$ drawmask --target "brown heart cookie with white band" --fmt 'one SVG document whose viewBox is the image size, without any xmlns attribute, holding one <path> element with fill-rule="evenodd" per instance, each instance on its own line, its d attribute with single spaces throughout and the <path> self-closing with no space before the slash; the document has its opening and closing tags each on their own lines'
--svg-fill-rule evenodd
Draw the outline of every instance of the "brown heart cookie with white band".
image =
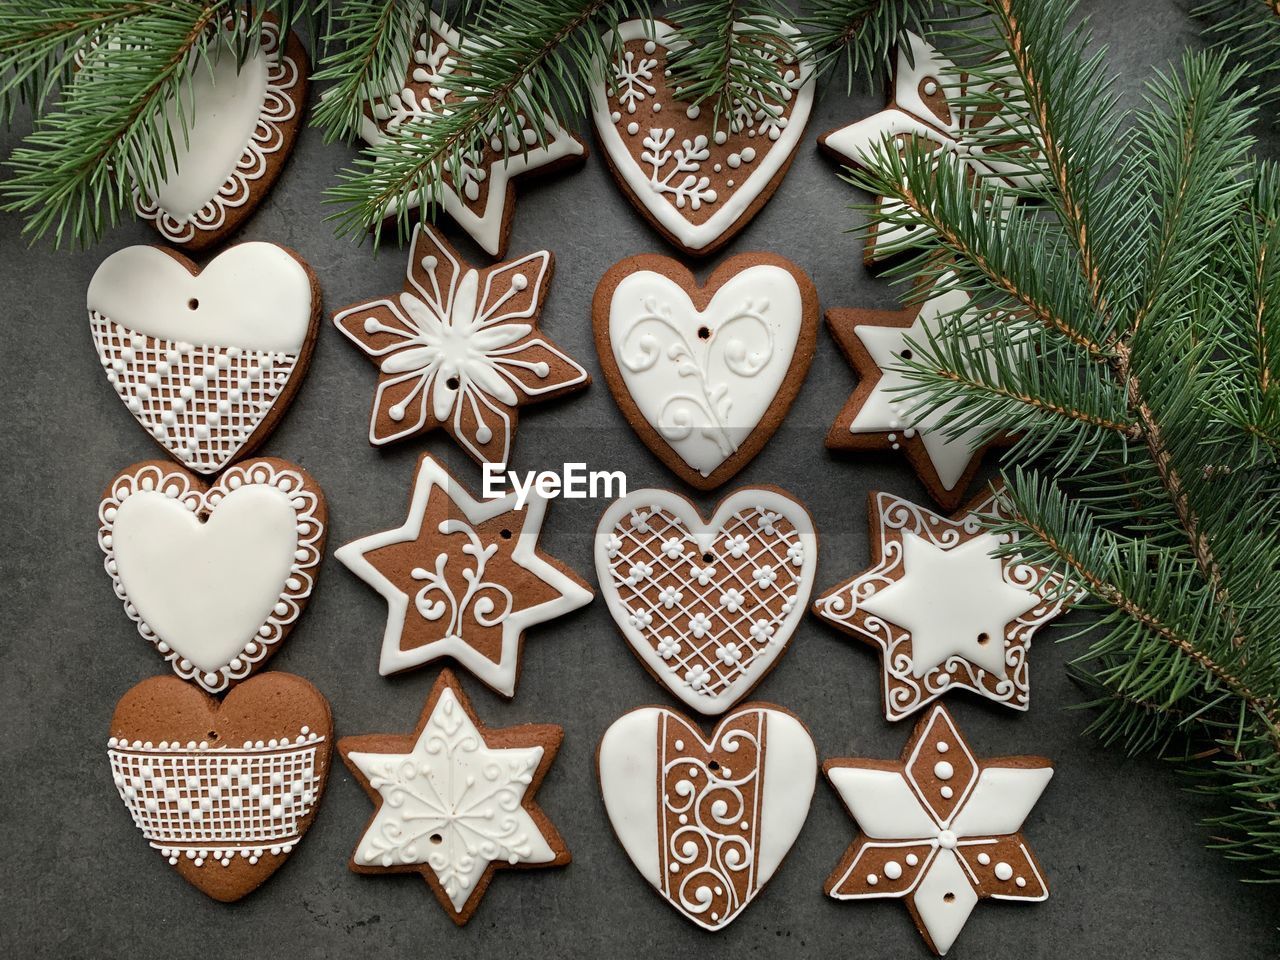
<svg viewBox="0 0 1280 960">
<path fill-rule="evenodd" d="M 165 461 L 143 461 L 124 470 L 109 485 L 99 507 L 99 541 L 116 594 L 141 635 L 152 643 L 179 676 L 217 694 L 262 667 L 291 631 L 311 595 L 323 554 L 327 522 L 326 502 L 318 485 L 302 468 L 280 459 L 262 458 L 233 465 L 210 486 L 189 471 Z"/>
<path fill-rule="evenodd" d="M 681 100 L 681 89 L 673 84 L 668 54 L 688 45 L 678 38 L 677 27 L 659 20 L 635 19 L 617 27 L 617 54 L 611 65 L 599 64 L 591 91 L 593 118 L 606 161 L 631 202 L 667 240 L 690 256 L 713 254 L 748 224 L 777 189 L 802 138 L 813 101 L 815 65 L 809 59 L 797 59 L 793 43 L 799 35 L 793 26 L 778 21 L 776 51 L 770 51 L 778 72 L 760 102 L 740 103 L 717 121 L 715 109 Z"/>
<path fill-rule="evenodd" d="M 814 355 L 819 300 L 811 279 L 791 261 L 759 251 L 729 257 L 701 284 L 679 261 L 656 255 L 637 255 L 618 262 L 605 273 L 597 287 L 592 307 L 597 353 L 611 391 L 628 422 L 657 457 L 686 482 L 700 490 L 715 489 L 743 468 L 763 447 L 781 423 L 800 388 Z"/>
<path fill-rule="evenodd" d="M 305 103 L 309 65 L 304 46 L 293 31 L 283 31 L 275 18 L 262 19 L 258 44 L 241 55 L 237 45 L 235 23 L 229 16 L 209 42 L 207 57 L 190 59 L 175 95 L 165 106 L 165 121 L 175 154 L 154 197 L 135 189 L 134 206 L 139 216 L 151 221 L 166 241 L 193 250 L 202 250 L 226 238 L 253 212 L 280 174 L 296 139 Z"/>
<path fill-rule="evenodd" d="M 184 879 L 215 900 L 231 902 L 257 889 L 285 862 L 311 825 L 328 777 L 332 735 L 330 707 L 323 695 L 305 679 L 286 673 L 273 672 L 241 684 L 221 701 L 171 676 L 152 677 L 136 685 L 118 701 L 110 726 L 108 752 L 114 784 L 138 828 Z"/>
<path fill-rule="evenodd" d="M 135 419 L 171 456 L 194 471 L 212 475 L 253 450 L 273 430 L 299 388 L 310 361 L 319 321 L 320 289 L 312 269 L 295 252 L 273 243 L 249 242 L 230 247 L 202 268 L 178 253 L 158 246 L 132 246 L 117 251 L 101 263 L 89 284 L 87 299 L 91 332 L 106 377 Z"/>
<path fill-rule="evenodd" d="M 645 668 L 686 704 L 705 714 L 720 714 L 749 693 L 778 661 L 804 614 L 817 566 L 817 539 L 812 519 L 804 507 L 780 489 L 756 487 L 736 491 L 720 503 L 709 521 L 703 519 L 694 503 L 668 490 L 636 490 L 609 506 L 598 525 L 594 555 L 598 580 L 610 614 Z"/>
<path fill-rule="evenodd" d="M 723 719 L 708 740 L 698 726 L 672 710 L 648 706 L 626 713 L 606 731 L 597 751 L 597 766 L 606 810 L 618 839 L 641 874 L 679 913 L 710 932 L 721 930 L 738 917 L 776 872 L 806 820 L 816 781 L 817 757 L 811 734 L 799 719 L 780 707 L 761 703 L 744 705 Z"/>
</svg>

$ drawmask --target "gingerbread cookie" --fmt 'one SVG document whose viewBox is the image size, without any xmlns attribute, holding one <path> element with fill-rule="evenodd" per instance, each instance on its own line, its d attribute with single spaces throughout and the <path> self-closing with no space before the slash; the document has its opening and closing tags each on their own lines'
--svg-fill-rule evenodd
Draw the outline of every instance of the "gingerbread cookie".
<svg viewBox="0 0 1280 960">
<path fill-rule="evenodd" d="M 532 489 L 524 505 L 518 507 L 516 493 L 492 500 L 477 500 L 435 460 L 424 454 L 419 460 L 407 518 L 401 527 L 368 536 L 340 547 L 334 556 L 387 599 L 388 612 L 379 667 L 380 674 L 388 675 L 420 667 L 448 656 L 500 694 L 512 698 L 519 678 L 520 656 L 526 629 L 568 613 L 591 602 L 593 592 L 570 568 L 538 550 L 538 540 L 549 501 Z"/>
<path fill-rule="evenodd" d="M 272 243 L 250 242 L 230 247 L 201 269 L 182 255 L 162 247 L 132 245 L 104 259 L 90 282 L 87 297 L 91 333 L 108 380 L 140 425 L 175 459 L 198 473 L 212 474 L 255 449 L 272 431 L 298 389 L 308 367 L 318 327 L 320 296 L 318 281 L 306 263 L 293 251 Z"/>
<path fill-rule="evenodd" d="M 505 256 L 515 207 L 514 179 L 529 174 L 547 175 L 566 168 L 581 165 L 587 157 L 587 146 L 548 115 L 535 125 L 521 113 L 518 126 L 482 130 L 459 170 L 444 169 L 426 193 L 490 255 L 499 258 Z M 365 104 L 359 134 L 372 146 L 401 134 L 400 127 L 409 124 L 425 125 L 448 116 L 461 96 L 448 88 L 446 77 L 466 74 L 468 67 L 463 38 L 433 11 L 416 32 L 412 51 L 405 51 L 403 71 L 387 79 L 382 89 Z M 398 208 L 388 210 L 388 218 L 395 216 Z"/>
<path fill-rule="evenodd" d="M 520 406 L 584 389 L 591 381 L 586 371 L 541 334 L 537 324 L 553 271 L 552 253 L 543 251 L 480 270 L 470 266 L 434 229 L 420 223 L 415 229 L 403 293 L 350 306 L 334 314 L 335 325 L 379 366 L 379 380 L 370 423 L 369 441 L 377 446 L 443 428 L 478 462 L 506 465 Z"/>
<path fill-rule="evenodd" d="M 1028 169 L 1025 163 L 1001 156 L 1002 151 L 1020 155 L 1032 140 L 1029 130 L 1024 140 L 1016 140 L 1018 119 L 1009 111 L 994 111 L 964 100 L 994 93 L 1011 100 L 1016 92 L 1016 80 L 976 83 L 923 39 L 909 32 L 899 47 L 893 97 L 885 110 L 849 125 L 828 132 L 819 137 L 819 145 L 836 160 L 868 168 L 888 141 L 902 152 L 912 140 L 928 149 L 953 153 L 973 178 L 994 178 L 1011 188 L 1031 188 L 1044 180 L 1043 175 Z M 870 265 L 918 245 L 930 235 L 925 226 L 912 224 L 894 225 L 873 224 L 866 237 L 864 263 Z M 971 141 L 976 130 L 986 139 L 1000 133 L 1011 138 L 1001 149 L 987 148 Z M 890 215 L 904 211 L 901 204 L 882 197 L 877 200 L 880 214 Z"/>
<path fill-rule="evenodd" d="M 233 465 L 211 485 L 190 472 L 167 461 L 143 461 L 124 470 L 110 483 L 99 506 L 99 541 L 116 594 L 143 638 L 149 641 L 180 676 L 216 694 L 262 667 L 294 626 L 312 593 L 325 543 L 327 515 L 323 493 L 308 473 L 294 464 L 274 458 L 260 458 Z"/>
<path fill-rule="evenodd" d="M 622 23 L 617 29 L 617 55 L 611 64 L 597 64 L 597 80 L 591 87 L 592 109 L 597 133 L 610 169 L 635 207 L 671 243 L 690 256 L 713 254 L 749 223 L 777 189 L 800 143 L 813 101 L 816 66 L 810 59 L 797 59 L 793 44 L 800 33 L 789 24 L 777 23 L 776 78 L 761 103 L 740 103 L 717 123 L 714 109 L 681 100 L 679 87 L 673 87 L 668 55 L 688 45 L 679 39 L 676 27 L 660 20 L 638 19 Z"/>
<path fill-rule="evenodd" d="M 597 750 L 597 765 L 606 810 L 618 839 L 645 880 L 680 913 L 707 931 L 720 931 L 740 915 L 778 869 L 805 822 L 815 787 L 817 768 L 816 750 L 808 730 L 798 718 L 780 707 L 762 703 L 745 705 L 724 718 L 707 741 L 698 726 L 672 710 L 648 706 L 626 713 L 607 730 Z"/>
<path fill-rule="evenodd" d="M 984 493 L 950 520 L 892 494 L 871 492 L 868 510 L 873 566 L 818 598 L 813 610 L 821 618 L 880 650 L 882 662 L 882 700 L 886 718 L 892 721 L 906 717 L 951 690 L 963 689 L 1020 711 L 1029 708 L 1029 653 L 1032 637 L 1041 626 L 1058 616 L 1070 603 L 1059 576 L 1016 555 L 1000 558 L 992 554 L 1017 542 L 1017 534 L 990 532 L 981 519 L 1001 514 L 998 496 Z"/>
<path fill-rule="evenodd" d="M 732 256 L 720 264 L 703 286 L 678 261 L 655 255 L 639 255 L 622 260 L 609 269 L 598 284 L 592 307 L 597 352 L 609 386 L 626 418 L 648 447 L 676 474 L 700 491 L 714 489 L 743 468 L 761 449 L 781 423 L 800 388 L 812 360 L 816 339 L 818 298 L 810 278 L 792 262 L 765 252 Z"/>
<path fill-rule="evenodd" d="M 922 397 L 904 395 L 903 391 L 915 385 L 905 374 L 904 363 L 914 359 L 917 352 L 939 338 L 958 336 L 957 324 L 964 332 L 971 357 L 991 356 L 990 324 L 968 308 L 969 296 L 958 289 L 940 293 L 925 293 L 917 304 L 900 311 L 833 309 L 826 311 L 826 321 L 837 344 L 859 375 L 859 383 L 827 434 L 826 447 L 840 451 L 903 450 L 931 496 L 948 511 L 959 507 L 987 449 L 1008 443 L 1010 437 L 969 420 L 957 437 L 939 425 L 953 405 L 947 402 L 926 413 Z"/>
<path fill-rule="evenodd" d="M 1023 756 L 978 760 L 944 708 L 936 705 L 918 724 L 899 761 L 840 759 L 824 762 L 824 772 L 862 830 L 826 883 L 826 893 L 837 899 L 904 898 L 928 946 L 939 955 L 945 954 L 955 941 L 979 899 L 1042 901 L 1049 895 L 1042 871 L 1019 830 L 1053 775 L 1052 762 L 1041 757 Z"/>
<path fill-rule="evenodd" d="M 360 874 L 417 873 L 424 878 L 451 919 L 458 925 L 466 925 L 479 905 L 496 869 L 560 866 L 572 859 L 557 830 L 533 799 L 563 740 L 562 728 L 548 724 L 489 729 L 481 724 L 452 672 L 444 670 L 433 687 L 414 733 L 407 735 L 385 734 L 345 737 L 338 744 L 341 757 L 377 807 L 350 860 L 350 870 Z"/>
<path fill-rule="evenodd" d="M 685 703 L 704 714 L 719 714 L 750 693 L 785 650 L 803 615 L 813 584 L 818 555 L 813 520 L 803 506 L 778 488 L 745 488 L 723 499 L 707 522 L 692 502 L 670 491 L 647 489 L 630 493 L 610 506 L 598 524 L 594 554 L 597 575 L 608 609 L 632 649 L 649 672 Z"/>
<path fill-rule="evenodd" d="M 239 899 L 262 885 L 286 860 L 312 824 L 329 773 L 332 727 L 329 703 L 307 680 L 286 673 L 272 672 L 239 685 L 222 702 L 173 677 L 151 677 L 136 685 L 119 700 L 111 722 L 108 754 L 115 786 L 140 831 L 184 879 L 212 898 L 226 903 Z"/>
<path fill-rule="evenodd" d="M 165 107 L 165 119 L 175 152 L 174 161 L 154 197 L 134 189 L 134 207 L 139 216 L 149 220 L 167 241 L 197 251 L 223 240 L 249 216 L 277 179 L 296 138 L 305 102 L 309 65 L 303 44 L 291 30 L 285 37 L 278 22 L 266 17 L 261 24 L 259 45 L 242 57 L 237 52 L 230 20 L 222 25 L 206 59 L 192 59 L 175 97 Z"/>
</svg>

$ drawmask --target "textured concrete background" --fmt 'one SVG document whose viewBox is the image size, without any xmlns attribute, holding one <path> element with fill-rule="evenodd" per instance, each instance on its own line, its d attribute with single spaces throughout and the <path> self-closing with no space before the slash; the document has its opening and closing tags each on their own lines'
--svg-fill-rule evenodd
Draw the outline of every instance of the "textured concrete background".
<svg viewBox="0 0 1280 960">
<path fill-rule="evenodd" d="M 822 896 L 822 884 L 854 833 L 854 825 L 824 781 L 791 856 L 759 898 L 723 933 L 708 936 L 681 918 L 648 888 L 613 838 L 598 795 L 592 753 L 608 723 L 634 705 L 675 702 L 638 666 L 601 602 L 529 635 L 519 693 L 507 704 L 465 675 L 462 681 L 488 725 L 554 721 L 567 729 L 564 747 L 538 797 L 575 855 L 567 869 L 499 873 L 469 927 L 456 929 L 417 877 L 359 877 L 344 865 L 371 811 L 367 799 L 339 762 L 314 826 L 289 863 L 258 892 L 235 906 L 218 905 L 179 879 L 139 835 L 114 792 L 105 757 L 106 727 L 118 696 L 163 667 L 114 599 L 95 539 L 97 497 L 116 470 L 160 453 L 114 396 L 95 358 L 85 320 L 84 289 L 101 258 L 123 245 L 156 241 L 149 228 L 126 224 L 89 252 L 72 255 L 25 245 L 13 217 L 0 217 L 0 292 L 7 307 L 0 436 L 7 468 L 0 476 L 7 532 L 0 566 L 3 732 L 0 738 L 0 799 L 6 840 L 0 847 L 0 954 L 13 957 L 337 956 L 633 956 L 925 957 L 926 952 L 901 902 L 839 903 Z M 1043 905 L 981 904 L 952 953 L 957 958 L 1095 957 L 1236 958 L 1276 955 L 1276 889 L 1240 884 L 1240 871 L 1204 848 L 1206 802 L 1185 793 L 1167 765 L 1128 758 L 1081 735 L 1090 717 L 1063 667 L 1080 643 L 1058 643 L 1042 632 L 1033 655 L 1033 709 L 1025 716 L 960 695 L 947 702 L 980 755 L 1036 753 L 1055 759 L 1058 773 L 1025 827 L 1053 894 Z M 544 318 L 546 331 L 598 376 L 587 393 L 527 414 L 517 436 L 512 465 L 520 469 L 556 467 L 562 460 L 627 470 L 633 487 L 677 485 L 623 423 L 595 363 L 588 310 L 596 280 L 613 261 L 640 251 L 670 252 L 637 216 L 594 155 L 584 171 L 522 190 L 510 250 L 553 249 L 558 266 Z M 426 448 L 477 489 L 480 471 L 443 435 L 381 451 L 364 441 L 374 381 L 371 365 L 326 324 L 299 399 L 262 451 L 302 463 L 323 485 L 331 512 L 330 548 L 402 521 L 414 459 Z M 869 558 L 865 521 L 866 491 L 881 487 L 928 502 L 910 470 L 895 455 L 835 461 L 823 450 L 822 435 L 854 384 L 852 374 L 824 332 L 808 379 L 788 419 L 764 452 L 724 490 L 759 482 L 782 484 L 810 506 L 821 534 L 820 590 L 864 567 Z M 861 222 L 844 204 L 857 199 L 815 148 L 817 134 L 881 108 L 884 94 L 859 87 L 851 97 L 835 87 L 823 95 L 792 169 L 771 203 L 725 252 L 768 249 L 792 258 L 814 276 L 823 304 L 893 307 L 894 291 L 862 270 L 858 240 L 841 234 Z M 412 730 L 435 670 L 383 680 L 375 669 L 385 610 L 382 599 L 337 563 L 326 561 L 315 598 L 272 667 L 307 676 L 331 699 L 338 734 Z M 795 710 L 811 727 L 821 756 L 896 757 L 912 724 L 886 724 L 878 707 L 877 660 L 870 650 L 807 618 L 757 696 Z M 273 193 L 236 239 L 278 240 L 301 252 L 321 278 L 327 309 L 399 289 L 404 255 L 391 245 L 378 256 L 332 237 L 321 195 L 352 152 L 307 130 Z M 1088 7 L 1128 104 L 1136 103 L 1142 80 L 1197 39 L 1179 0 L 1093 0 Z M 590 536 L 604 503 L 576 501 L 553 504 L 543 545 L 590 577 Z"/>
</svg>

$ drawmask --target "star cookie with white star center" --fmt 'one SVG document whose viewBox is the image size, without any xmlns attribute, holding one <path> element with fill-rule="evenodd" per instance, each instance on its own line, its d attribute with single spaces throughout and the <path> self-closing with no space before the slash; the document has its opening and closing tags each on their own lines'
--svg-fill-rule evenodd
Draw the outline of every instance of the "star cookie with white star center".
<svg viewBox="0 0 1280 960">
<path fill-rule="evenodd" d="M 419 459 L 408 515 L 401 527 L 369 535 L 338 548 L 334 556 L 385 598 L 388 611 L 379 666 L 380 673 L 388 675 L 414 669 L 448 657 L 505 697 L 513 697 L 518 680 L 525 629 L 564 615 L 589 603 L 594 593 L 569 567 L 546 555 L 537 547 L 549 500 L 531 488 L 522 507 L 515 493 L 489 500 L 477 499 L 428 454 Z"/>
<path fill-rule="evenodd" d="M 378 366 L 379 374 L 369 429 L 369 442 L 379 446 L 443 428 L 478 462 L 506 466 L 521 406 L 582 390 L 591 382 L 586 370 L 541 333 L 538 321 L 553 273 L 553 255 L 545 250 L 489 267 L 473 268 L 435 229 L 420 223 L 415 229 L 403 292 L 345 307 L 334 315 L 334 325 Z"/>
<path fill-rule="evenodd" d="M 927 945 L 939 956 L 950 950 L 980 898 L 1037 902 L 1049 897 L 1043 872 L 1020 830 L 1053 775 L 1052 763 L 1043 757 L 1021 756 L 977 759 L 944 707 L 935 706 L 917 725 L 898 762 L 873 759 L 835 759 L 824 762 L 824 772 L 861 831 L 827 881 L 826 893 L 837 900 L 904 899 Z"/>
<path fill-rule="evenodd" d="M 901 720 L 953 689 L 963 689 L 1017 710 L 1028 710 L 1030 695 L 1029 650 L 1034 632 L 1064 611 L 1073 598 L 1057 577 L 1017 555 L 998 557 L 991 554 L 1017 541 L 1015 533 L 994 533 L 985 527 L 981 518 L 998 516 L 1002 507 L 997 495 L 986 494 L 949 519 L 892 494 L 873 491 L 869 497 L 868 515 L 874 563 L 869 569 L 829 590 L 813 604 L 818 617 L 881 651 L 882 701 L 887 720 Z"/>
<path fill-rule="evenodd" d="M 436 681 L 413 734 L 374 734 L 342 738 L 337 745 L 342 758 L 377 807 L 350 860 L 350 869 L 360 874 L 417 873 L 424 878 L 451 919 L 460 926 L 471 920 L 497 869 L 557 866 L 571 862 L 570 853 L 553 825 L 533 799 L 563 739 L 562 727 L 545 724 L 492 729 L 483 727 L 453 674 L 445 669 Z"/>
</svg>

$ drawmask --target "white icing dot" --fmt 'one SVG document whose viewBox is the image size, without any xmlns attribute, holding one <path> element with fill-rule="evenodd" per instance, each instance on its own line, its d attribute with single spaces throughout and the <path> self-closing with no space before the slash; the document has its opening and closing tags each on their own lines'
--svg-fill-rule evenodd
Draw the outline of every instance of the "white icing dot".
<svg viewBox="0 0 1280 960">
<path fill-rule="evenodd" d="M 1007 862 L 1000 862 L 995 865 L 994 872 L 997 879 L 1003 881 L 1007 881 L 1013 877 L 1013 869 Z"/>
<path fill-rule="evenodd" d="M 756 151 L 750 147 L 746 147 L 741 152 L 741 158 L 743 162 L 748 163 L 753 162 L 756 157 Z"/>
<path fill-rule="evenodd" d="M 867 875 L 866 879 L 866 883 L 870 886 L 875 886 L 878 882 L 878 878 L 876 874 L 872 873 Z"/>
<path fill-rule="evenodd" d="M 990 856 L 985 853 L 980 853 L 977 858 L 978 864 L 985 866 L 990 864 Z"/>
<path fill-rule="evenodd" d="M 643 49 L 646 54 L 653 54 L 656 50 L 656 43 L 651 40 L 645 43 Z"/>
<path fill-rule="evenodd" d="M 884 873 L 887 878 L 891 880 L 896 880 L 900 878 L 902 874 L 902 867 L 897 861 L 888 861 L 884 867 Z"/>
<path fill-rule="evenodd" d="M 938 741 L 935 747 L 936 751 L 940 753 L 946 753 L 950 748 L 949 744 L 945 741 Z"/>
<path fill-rule="evenodd" d="M 916 866 L 919 861 L 917 855 L 913 854 L 908 854 L 905 858 L 906 863 L 910 866 Z"/>
<path fill-rule="evenodd" d="M 633 135 L 637 134 L 639 130 L 639 124 L 633 121 L 628 124 L 627 129 L 628 134 Z"/>
<path fill-rule="evenodd" d="M 939 779 L 944 780 L 949 780 L 954 774 L 954 768 L 948 761 L 938 761 L 933 768 L 934 775 Z"/>
<path fill-rule="evenodd" d="M 1015 879 L 1015 883 L 1020 889 L 1026 886 L 1027 882 L 1025 878 L 1019 877 Z"/>
<path fill-rule="evenodd" d="M 718 145 L 723 145 L 727 140 L 727 133 L 722 130 L 718 130 L 714 135 L 714 142 Z"/>
<path fill-rule="evenodd" d="M 945 799 L 952 799 L 954 792 L 950 786 L 943 786 L 940 790 L 940 795 Z"/>
<path fill-rule="evenodd" d="M 697 119 L 700 114 L 700 107 L 697 105 L 691 105 L 686 109 L 686 114 L 689 119 Z"/>
<path fill-rule="evenodd" d="M 660 112 L 662 106 L 660 102 L 655 101 L 652 106 L 652 112 L 656 113 Z"/>
</svg>

